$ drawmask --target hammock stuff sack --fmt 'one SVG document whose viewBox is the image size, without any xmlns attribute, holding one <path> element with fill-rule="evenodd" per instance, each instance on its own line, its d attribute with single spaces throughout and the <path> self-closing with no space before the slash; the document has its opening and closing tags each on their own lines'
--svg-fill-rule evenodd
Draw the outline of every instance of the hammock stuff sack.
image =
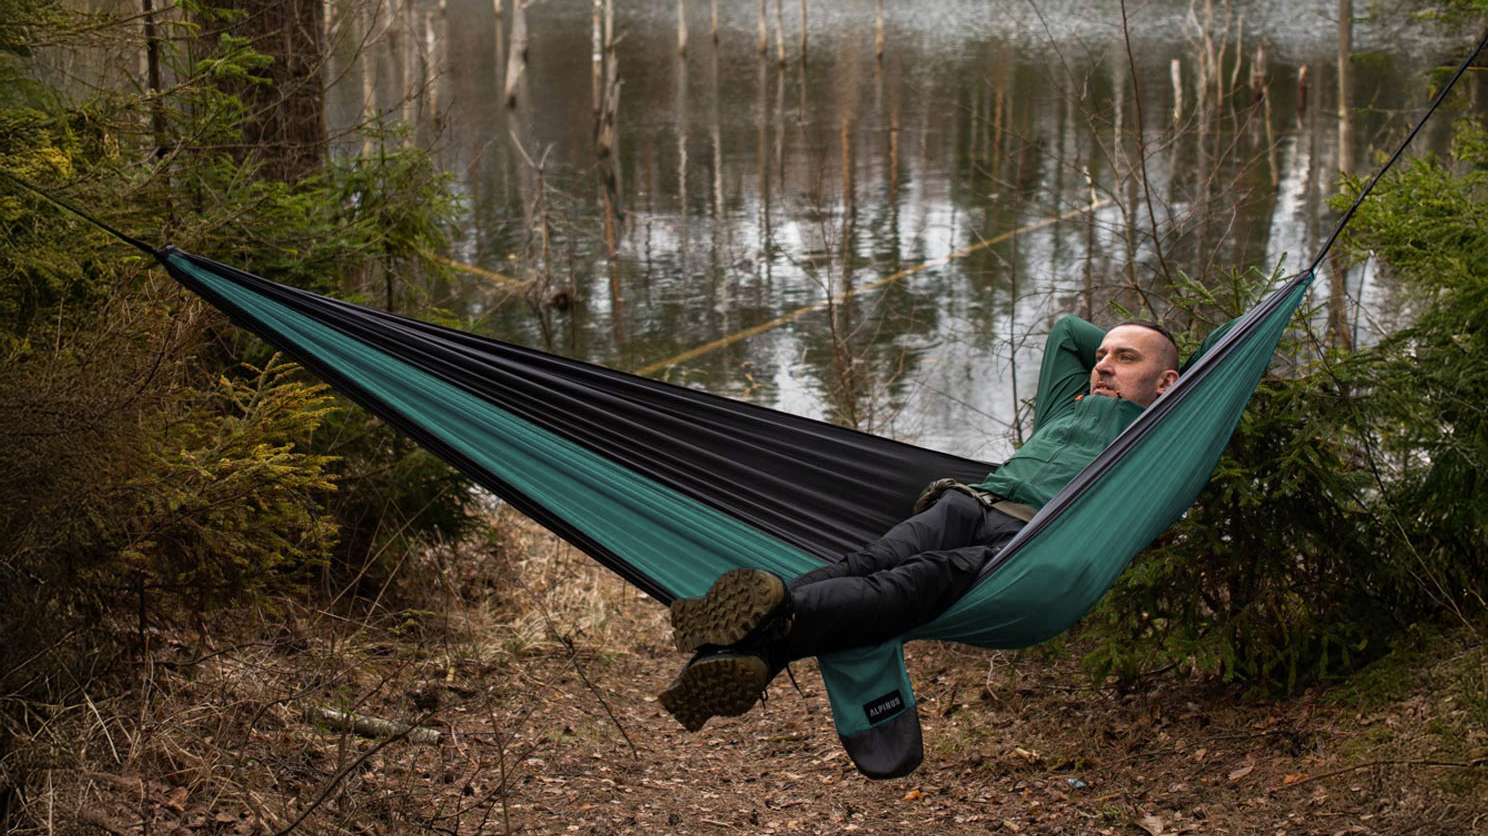
<svg viewBox="0 0 1488 836">
<path fill-rule="evenodd" d="M 702 594 L 721 572 L 747 566 L 792 578 L 877 538 L 907 514 L 921 487 L 938 477 L 980 481 L 994 466 L 311 294 L 169 247 L 155 254 L 177 280 L 360 405 L 392 424 L 474 480 L 663 603 Z M 920 727 L 901 649 L 904 639 L 946 639 L 992 648 L 1028 647 L 1068 629 L 1097 603 L 1136 554 L 1183 514 L 1204 486 L 1312 276 L 1310 271 L 1294 278 L 1239 321 L 1101 455 L 1042 510 L 988 567 L 974 589 L 942 616 L 901 639 L 819 659 L 839 736 L 860 771 L 873 778 L 906 775 L 922 761 Z"/>
</svg>

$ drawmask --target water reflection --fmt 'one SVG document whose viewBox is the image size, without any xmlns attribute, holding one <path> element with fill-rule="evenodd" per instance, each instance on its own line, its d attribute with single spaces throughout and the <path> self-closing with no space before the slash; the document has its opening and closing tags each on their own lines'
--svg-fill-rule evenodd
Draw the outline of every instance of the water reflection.
<svg viewBox="0 0 1488 836">
<path fill-rule="evenodd" d="M 1065 310 L 1107 318 L 1113 304 L 1163 313 L 1170 279 L 1180 273 L 1211 283 L 1231 265 L 1300 267 L 1328 227 L 1322 202 L 1341 168 L 1402 135 L 1400 114 L 1419 108 L 1426 54 L 1450 47 L 1397 21 L 1354 26 L 1351 78 L 1338 77 L 1339 30 L 1334 2 L 1147 3 L 1132 24 L 1130 57 L 1114 10 L 1092 3 L 922 2 L 885 10 L 883 59 L 875 57 L 877 0 L 812 3 L 803 25 L 798 4 L 730 3 L 718 7 L 718 44 L 698 37 L 678 56 L 676 5 L 620 3 L 614 10 L 614 49 L 603 77 L 622 80 L 614 146 L 603 165 L 596 154 L 593 0 L 545 0 L 522 13 L 503 1 L 452 0 L 445 6 L 417 1 L 344 22 L 376 45 L 332 94 L 334 119 L 347 124 L 374 110 L 407 112 L 469 195 L 470 218 L 454 254 L 461 262 L 538 281 L 539 292 L 515 296 L 472 274 L 449 304 L 495 335 L 979 457 L 1006 456 L 1034 388 L 1042 335 Z M 1338 324 L 1360 321 L 1346 300 L 1360 288 L 1324 278 Z M 768 29 L 777 43 L 809 43 L 809 62 L 762 47 Z M 711 6 L 683 3 L 692 32 L 711 31 Z M 564 309 L 547 303 L 554 288 L 569 288 L 575 303 Z M 520 72 L 516 28 L 525 32 L 528 61 Z M 1451 119 L 1441 118 L 1425 140 L 1439 144 Z"/>
</svg>

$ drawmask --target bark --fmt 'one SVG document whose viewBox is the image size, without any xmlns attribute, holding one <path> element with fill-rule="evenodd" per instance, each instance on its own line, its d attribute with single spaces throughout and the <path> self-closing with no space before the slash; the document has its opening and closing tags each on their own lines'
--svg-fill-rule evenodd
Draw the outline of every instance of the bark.
<svg viewBox="0 0 1488 836">
<path fill-rule="evenodd" d="M 420 744 L 437 744 L 442 736 L 438 730 L 413 726 L 407 724 L 325 707 L 312 707 L 306 711 L 307 718 L 313 722 L 321 723 L 334 730 L 351 732 L 369 738 L 387 738 L 403 734 L 409 742 Z"/>
<path fill-rule="evenodd" d="M 520 77 L 527 63 L 528 37 L 523 0 L 513 0 L 513 19 L 510 48 L 506 73 L 505 97 L 508 108 L 515 108 L 517 104 Z"/>
<path fill-rule="evenodd" d="M 875 44 L 875 57 L 881 60 L 884 54 L 884 5 L 883 0 L 877 0 L 876 13 Z"/>
<path fill-rule="evenodd" d="M 166 120 L 163 104 L 159 99 L 160 92 L 163 88 L 160 54 L 160 41 L 155 20 L 155 11 L 152 0 L 143 0 L 142 5 L 146 46 L 147 81 L 150 104 L 152 131 L 158 155 L 166 152 L 168 142 Z"/>
<path fill-rule="evenodd" d="M 257 73 L 268 80 L 267 84 L 238 85 L 233 92 L 243 100 L 250 115 L 242 130 L 246 156 L 255 156 L 262 161 L 264 176 L 292 182 L 319 167 L 327 151 L 322 70 L 325 55 L 324 0 L 220 0 L 222 7 L 240 11 L 244 14 L 227 28 L 235 35 L 248 38 L 254 49 L 270 56 L 274 62 Z M 218 33 L 206 33 L 214 40 Z"/>
</svg>

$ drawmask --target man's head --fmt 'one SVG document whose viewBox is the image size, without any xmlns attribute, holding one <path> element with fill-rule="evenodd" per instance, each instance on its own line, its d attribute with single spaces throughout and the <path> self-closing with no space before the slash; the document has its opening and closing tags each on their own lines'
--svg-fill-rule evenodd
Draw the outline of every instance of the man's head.
<svg viewBox="0 0 1488 836">
<path fill-rule="evenodd" d="M 1125 399 L 1146 407 L 1179 378 L 1179 363 L 1177 347 L 1170 334 L 1156 323 L 1131 321 L 1117 326 L 1107 333 L 1096 353 L 1096 363 L 1091 372 L 1091 394 Z"/>
</svg>

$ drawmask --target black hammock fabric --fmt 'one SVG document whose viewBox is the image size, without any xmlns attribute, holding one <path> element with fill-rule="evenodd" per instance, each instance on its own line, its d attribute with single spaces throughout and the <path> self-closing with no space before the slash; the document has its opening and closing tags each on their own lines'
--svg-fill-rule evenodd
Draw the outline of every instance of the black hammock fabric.
<svg viewBox="0 0 1488 836">
<path fill-rule="evenodd" d="M 174 277 L 350 397 L 664 603 L 679 595 L 698 594 L 694 577 L 711 578 L 734 565 L 752 565 L 747 555 L 732 559 L 708 545 L 709 533 L 719 533 L 718 544 L 735 547 L 737 532 L 708 532 L 713 519 L 694 520 L 693 503 L 738 522 L 776 542 L 750 545 L 751 552 L 797 552 L 826 562 L 877 537 L 908 513 L 919 490 L 935 477 L 978 481 L 996 466 L 430 324 L 284 286 L 204 258 L 168 249 L 161 260 Z M 625 553 L 586 523 L 603 514 L 686 519 L 703 543 L 676 543 L 666 530 L 670 525 L 635 530 L 643 550 L 664 556 Z M 469 412 L 473 405 L 439 399 L 434 382 L 449 384 L 499 420 L 457 434 L 440 433 L 441 420 L 453 411 Z M 515 422 L 529 435 L 530 444 L 547 447 L 541 461 L 524 473 L 517 457 L 491 454 L 505 441 L 482 436 L 506 433 Z M 612 505 L 615 495 L 636 490 L 635 479 L 676 495 L 664 496 L 657 507 L 638 509 Z M 576 461 L 568 444 L 595 455 L 614 467 L 609 472 L 593 473 Z M 600 493 L 566 511 L 549 496 L 598 489 Z M 802 564 L 793 554 L 767 563 L 793 576 L 813 564 Z M 386 389 L 387 378 L 426 380 L 401 396 Z M 344 352 L 327 349 L 327 341 L 340 337 L 351 341 Z M 564 477 L 566 466 L 584 472 Z"/>
</svg>

